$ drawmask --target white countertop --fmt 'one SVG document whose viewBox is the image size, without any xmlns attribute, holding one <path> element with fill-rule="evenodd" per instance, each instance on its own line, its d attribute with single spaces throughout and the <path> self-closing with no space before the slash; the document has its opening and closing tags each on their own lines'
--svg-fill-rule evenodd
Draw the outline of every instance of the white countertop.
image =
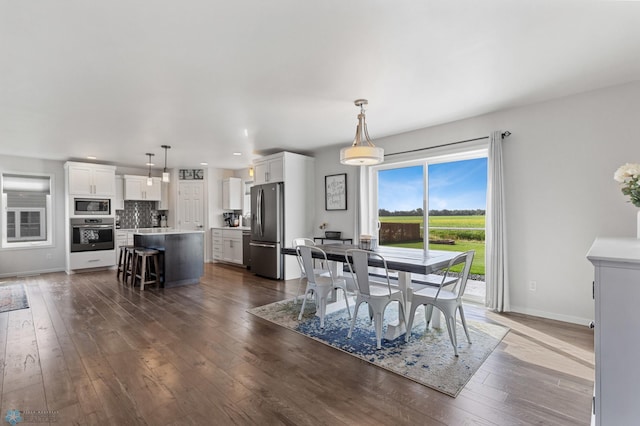
<svg viewBox="0 0 640 426">
<path fill-rule="evenodd" d="M 612 261 L 636 263 L 640 263 L 640 239 L 636 238 L 609 238 L 597 237 L 587 255 L 587 258 L 591 261 Z"/>
<path fill-rule="evenodd" d="M 198 233 L 203 233 L 205 230 L 178 230 L 171 228 L 139 228 L 137 229 L 120 229 L 120 231 L 130 232 L 134 234 L 177 234 Z"/>
<path fill-rule="evenodd" d="M 234 230 L 251 230 L 251 227 L 245 226 L 231 227 L 227 226 L 223 226 L 215 227 L 215 226 L 210 229 Z"/>
</svg>

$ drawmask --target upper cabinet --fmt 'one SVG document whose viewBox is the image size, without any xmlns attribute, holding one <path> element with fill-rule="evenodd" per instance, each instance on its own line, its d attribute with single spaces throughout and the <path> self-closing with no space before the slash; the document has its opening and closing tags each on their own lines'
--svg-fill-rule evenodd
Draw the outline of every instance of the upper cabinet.
<svg viewBox="0 0 640 426">
<path fill-rule="evenodd" d="M 164 182 L 161 182 L 161 199 L 157 206 L 158 210 L 169 210 L 169 184 Z"/>
<path fill-rule="evenodd" d="M 284 170 L 283 153 L 279 153 L 259 160 L 254 161 L 254 184 L 260 184 L 278 182 L 284 182 Z"/>
<path fill-rule="evenodd" d="M 115 179 L 115 183 L 116 187 L 115 194 L 114 205 L 113 210 L 124 210 L 124 180 L 122 175 L 116 175 Z"/>
<path fill-rule="evenodd" d="M 147 185 L 147 177 L 143 176 L 129 175 L 124 175 L 124 200 L 131 200 L 161 201 L 162 193 L 162 185 L 161 178 L 157 177 L 153 177 L 152 180 L 153 184 L 151 186 Z"/>
<path fill-rule="evenodd" d="M 115 197 L 116 193 L 115 178 L 115 166 L 100 165 L 87 163 L 66 162 L 65 167 L 67 170 L 68 183 L 67 188 L 70 195 Z"/>
<path fill-rule="evenodd" d="M 223 209 L 228 210 L 242 210 L 242 182 L 240 178 L 231 177 L 223 180 L 222 191 L 222 201 Z"/>
</svg>

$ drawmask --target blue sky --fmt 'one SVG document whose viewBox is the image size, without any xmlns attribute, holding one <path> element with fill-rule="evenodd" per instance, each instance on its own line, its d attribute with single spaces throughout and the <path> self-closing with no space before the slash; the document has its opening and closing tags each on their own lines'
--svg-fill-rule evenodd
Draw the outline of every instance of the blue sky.
<svg viewBox="0 0 640 426">
<path fill-rule="evenodd" d="M 476 209 L 486 209 L 487 158 L 476 159 L 436 164 L 429 165 L 429 209 L 434 210 L 448 209 L 453 210 Z M 390 211 L 403 210 L 411 210 L 422 207 L 423 187 L 423 166 L 415 166 L 396 169 L 379 171 L 379 207 Z"/>
</svg>

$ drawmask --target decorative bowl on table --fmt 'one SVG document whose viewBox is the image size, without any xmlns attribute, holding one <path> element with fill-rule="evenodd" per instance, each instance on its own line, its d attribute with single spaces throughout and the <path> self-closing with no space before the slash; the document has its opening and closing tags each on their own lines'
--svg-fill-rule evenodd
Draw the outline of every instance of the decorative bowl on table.
<svg viewBox="0 0 640 426">
<path fill-rule="evenodd" d="M 340 239 L 341 237 L 341 232 L 339 231 L 325 231 L 325 238 L 330 239 Z"/>
</svg>

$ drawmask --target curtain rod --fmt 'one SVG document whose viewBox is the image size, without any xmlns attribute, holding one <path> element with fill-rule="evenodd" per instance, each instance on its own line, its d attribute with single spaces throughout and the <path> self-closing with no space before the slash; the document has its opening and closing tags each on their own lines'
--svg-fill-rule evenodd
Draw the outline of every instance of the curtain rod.
<svg viewBox="0 0 640 426">
<path fill-rule="evenodd" d="M 485 135 L 484 137 L 480 137 L 476 138 L 453 142 L 438 145 L 429 147 L 421 148 L 399 152 L 387 154 L 383 155 L 386 157 L 396 155 L 416 152 L 453 145 L 470 142 L 487 139 L 490 137 Z M 506 131 L 501 134 L 503 139 L 511 135 L 511 132 Z"/>
</svg>

